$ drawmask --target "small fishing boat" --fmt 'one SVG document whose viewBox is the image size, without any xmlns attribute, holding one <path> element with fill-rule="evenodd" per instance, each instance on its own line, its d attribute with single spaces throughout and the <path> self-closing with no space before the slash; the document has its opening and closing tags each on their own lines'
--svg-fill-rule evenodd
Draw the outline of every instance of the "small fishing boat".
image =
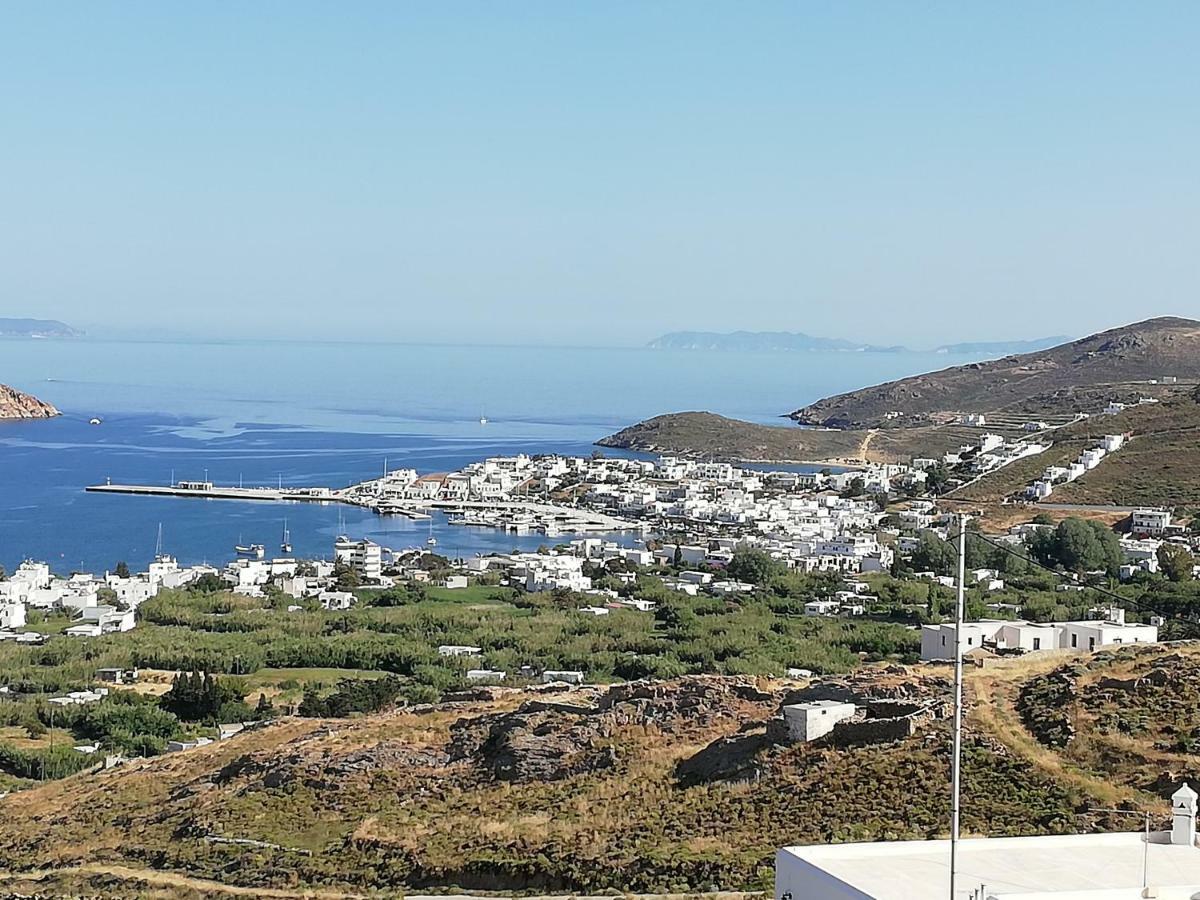
<svg viewBox="0 0 1200 900">
<path fill-rule="evenodd" d="M 245 545 L 238 543 L 234 548 L 236 554 L 240 557 L 259 559 L 264 558 L 265 552 L 265 547 L 261 544 L 253 544 Z"/>
</svg>

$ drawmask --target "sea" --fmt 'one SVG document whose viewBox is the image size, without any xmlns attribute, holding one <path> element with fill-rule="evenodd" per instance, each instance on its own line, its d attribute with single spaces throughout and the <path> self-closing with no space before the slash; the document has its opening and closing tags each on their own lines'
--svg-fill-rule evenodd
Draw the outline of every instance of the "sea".
<svg viewBox="0 0 1200 900">
<path fill-rule="evenodd" d="M 450 557 L 537 547 L 547 538 L 448 524 L 440 514 L 423 523 L 337 504 L 280 503 L 88 494 L 84 487 L 104 482 L 166 485 L 185 478 L 226 485 L 343 486 L 406 466 L 424 473 L 449 471 L 491 455 L 525 453 L 591 454 L 595 440 L 652 415 L 703 409 L 755 422 L 786 425 L 781 416 L 822 396 L 978 359 L 966 356 L 912 352 L 713 352 L 590 347 L 470 346 L 262 341 L 129 341 L 82 339 L 0 341 L 0 381 L 35 395 L 64 412 L 56 419 L 0 422 L 0 564 L 10 571 L 24 559 L 46 560 L 56 572 L 105 572 L 121 561 L 142 569 L 159 548 L 185 563 L 225 564 L 238 543 L 261 543 L 275 556 L 286 524 L 296 556 L 330 557 L 335 536 L 368 537 L 392 549 L 423 545 L 431 534 Z"/>
</svg>

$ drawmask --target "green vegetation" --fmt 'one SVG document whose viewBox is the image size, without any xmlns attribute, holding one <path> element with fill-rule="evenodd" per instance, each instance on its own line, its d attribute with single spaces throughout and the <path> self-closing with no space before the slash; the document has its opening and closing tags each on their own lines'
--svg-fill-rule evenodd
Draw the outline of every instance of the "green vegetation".
<svg viewBox="0 0 1200 900">
<path fill-rule="evenodd" d="M 1046 565 L 1060 567 L 1067 571 L 1078 573 L 1102 571 L 1114 576 L 1124 559 L 1118 537 L 1110 528 L 1099 522 L 1077 518 L 1066 518 L 1053 529 L 1040 529 L 1030 540 L 1030 549 L 1033 555 Z"/>
<path fill-rule="evenodd" d="M 80 641 L 56 636 L 43 646 L 0 644 L 0 670 L 20 699 L 0 703 L 0 724 L 42 727 L 51 720 L 47 697 L 92 686 L 98 667 L 140 668 L 178 673 L 162 698 L 116 689 L 98 703 L 53 710 L 59 724 L 80 740 L 96 740 L 107 749 L 146 757 L 163 751 L 166 741 L 202 734 L 217 723 L 268 717 L 282 711 L 331 717 L 380 709 L 396 701 L 429 702 L 466 685 L 467 668 L 499 668 L 514 677 L 523 668 L 580 670 L 593 682 L 704 673 L 780 675 L 793 665 L 821 672 L 847 672 L 866 659 L 914 660 L 920 644 L 915 633 L 896 623 L 803 618 L 804 600 L 836 590 L 838 580 L 785 574 L 779 563 L 762 554 L 740 553 L 735 562 L 760 589 L 734 602 L 668 592 L 658 577 L 642 575 L 631 585 L 615 582 L 627 595 L 657 603 L 655 615 L 625 608 L 597 618 L 577 611 L 589 599 L 568 593 L 530 594 L 480 584 L 459 591 L 413 584 L 380 591 L 361 591 L 359 605 L 347 611 L 324 611 L 310 604 L 289 613 L 287 597 L 252 598 L 207 590 L 165 591 L 139 608 L 140 625 L 133 631 Z M 440 656 L 437 647 L 444 644 L 481 646 L 482 660 Z M 16 776 L 32 766 L 21 755 L 0 769 Z M 62 767 L 48 766 L 46 772 L 67 773 Z M 20 754 L 39 752 L 9 747 Z"/>
</svg>

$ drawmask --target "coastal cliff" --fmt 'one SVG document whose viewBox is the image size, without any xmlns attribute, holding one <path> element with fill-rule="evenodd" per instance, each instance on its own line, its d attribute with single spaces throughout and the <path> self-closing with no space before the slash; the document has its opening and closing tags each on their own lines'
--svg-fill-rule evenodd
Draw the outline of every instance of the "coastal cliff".
<svg viewBox="0 0 1200 900">
<path fill-rule="evenodd" d="M 51 418 L 61 414 L 54 406 L 28 394 L 19 391 L 6 385 L 0 384 L 0 420 L 9 419 L 22 419 Z"/>
</svg>

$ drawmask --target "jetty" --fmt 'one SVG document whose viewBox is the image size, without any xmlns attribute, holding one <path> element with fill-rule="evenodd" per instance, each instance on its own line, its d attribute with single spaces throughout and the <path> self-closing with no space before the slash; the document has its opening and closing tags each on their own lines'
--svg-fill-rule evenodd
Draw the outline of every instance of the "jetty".
<svg viewBox="0 0 1200 900">
<path fill-rule="evenodd" d="M 340 503 L 369 509 L 380 515 L 397 515 L 420 521 L 430 520 L 433 509 L 452 515 L 451 524 L 489 527 L 518 534 L 540 532 L 551 536 L 563 533 L 642 531 L 646 525 L 620 519 L 601 511 L 577 507 L 569 507 L 527 499 L 501 498 L 484 500 L 428 498 L 406 501 L 383 495 L 378 489 L 379 481 L 368 481 L 342 489 L 320 486 L 298 487 L 271 487 L 219 486 L 210 481 L 180 481 L 170 485 L 150 485 L 107 483 L 85 487 L 87 492 L 131 495 L 248 501 Z"/>
<path fill-rule="evenodd" d="M 298 501 L 303 502 L 348 502 L 339 491 L 326 487 L 277 488 L 273 487 L 222 487 L 207 481 L 182 481 L 172 485 L 146 485 L 105 483 L 85 487 L 87 492 L 199 498 L 208 499 L 252 500 L 276 502 Z"/>
</svg>

